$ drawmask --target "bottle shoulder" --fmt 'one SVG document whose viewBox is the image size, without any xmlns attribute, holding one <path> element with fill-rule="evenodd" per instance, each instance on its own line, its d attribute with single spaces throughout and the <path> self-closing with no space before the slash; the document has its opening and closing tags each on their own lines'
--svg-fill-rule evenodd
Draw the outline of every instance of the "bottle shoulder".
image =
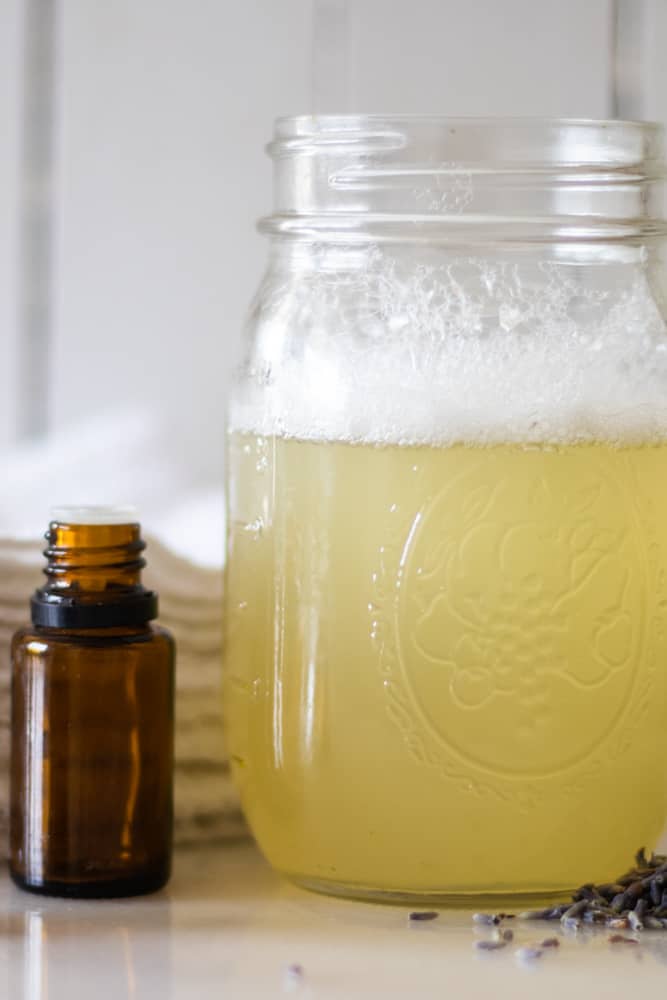
<svg viewBox="0 0 667 1000">
<path fill-rule="evenodd" d="M 172 655 L 175 645 L 171 632 L 162 626 L 150 623 L 143 627 L 71 630 L 27 625 L 14 632 L 11 646 L 13 656 L 21 650 L 27 650 L 34 653 L 44 652 L 51 647 L 74 646 L 106 647 L 139 645 L 143 646 L 162 647 Z"/>
<path fill-rule="evenodd" d="M 12 654 L 16 650 L 32 641 L 38 641 L 38 638 L 35 633 L 35 629 L 30 625 L 27 624 L 21 627 L 13 633 L 11 641 L 11 648 Z"/>
<path fill-rule="evenodd" d="M 159 624 L 151 624 L 150 629 L 153 643 L 166 647 L 173 656 L 176 645 L 173 635 L 169 629 Z"/>
</svg>

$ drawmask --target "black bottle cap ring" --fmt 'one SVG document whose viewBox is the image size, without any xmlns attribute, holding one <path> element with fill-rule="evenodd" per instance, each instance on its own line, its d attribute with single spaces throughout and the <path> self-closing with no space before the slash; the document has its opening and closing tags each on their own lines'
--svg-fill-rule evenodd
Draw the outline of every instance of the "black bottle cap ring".
<svg viewBox="0 0 667 1000">
<path fill-rule="evenodd" d="M 38 589 L 31 599 L 31 617 L 34 625 L 43 627 L 73 629 L 87 629 L 142 625 L 158 616 L 158 598 L 156 593 L 151 591 L 142 591 L 114 601 L 85 602 L 75 599 L 58 595 L 49 595 Z"/>
</svg>

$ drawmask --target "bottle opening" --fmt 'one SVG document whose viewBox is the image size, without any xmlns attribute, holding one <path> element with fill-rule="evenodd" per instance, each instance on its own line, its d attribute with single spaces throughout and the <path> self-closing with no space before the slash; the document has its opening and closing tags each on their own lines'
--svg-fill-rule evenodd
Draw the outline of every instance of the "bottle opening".
<svg viewBox="0 0 667 1000">
<path fill-rule="evenodd" d="M 131 505 L 59 505 L 51 508 L 51 521 L 55 523 L 73 525 L 109 525 L 134 524 L 139 521 L 138 509 Z"/>
</svg>

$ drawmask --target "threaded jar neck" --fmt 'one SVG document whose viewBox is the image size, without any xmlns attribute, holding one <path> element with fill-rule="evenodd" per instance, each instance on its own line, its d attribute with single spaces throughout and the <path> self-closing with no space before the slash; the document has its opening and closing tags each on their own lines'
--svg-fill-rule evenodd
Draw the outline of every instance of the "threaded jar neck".
<svg viewBox="0 0 667 1000">
<path fill-rule="evenodd" d="M 665 235 L 664 192 L 665 174 L 663 134 L 660 125 L 645 122 L 561 119 L 455 119 L 436 116 L 326 115 L 278 119 L 269 152 L 274 162 L 274 213 L 259 226 L 273 236 L 317 243 L 438 242 L 491 242 L 516 243 L 638 240 Z"/>
<path fill-rule="evenodd" d="M 71 628 L 96 628 L 141 624 L 157 616 L 157 599 L 155 594 L 146 590 L 141 583 L 141 572 L 146 563 L 142 555 L 145 548 L 139 523 L 73 523 L 54 519 L 46 533 L 47 547 L 44 551 L 47 561 L 44 571 L 47 583 L 36 592 L 32 600 L 32 618 L 36 625 Z"/>
</svg>

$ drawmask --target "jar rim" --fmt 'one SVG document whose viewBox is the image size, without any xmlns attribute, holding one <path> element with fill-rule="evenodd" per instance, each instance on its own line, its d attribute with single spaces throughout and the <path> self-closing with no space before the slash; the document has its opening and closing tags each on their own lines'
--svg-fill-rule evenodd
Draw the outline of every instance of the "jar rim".
<svg viewBox="0 0 667 1000">
<path fill-rule="evenodd" d="M 358 144 L 358 152 L 385 154 L 402 149 L 410 142 L 446 140 L 458 147 L 465 143 L 467 153 L 475 140 L 486 155 L 494 151 L 494 142 L 507 158 L 507 162 L 523 162 L 529 159 L 546 164 L 576 163 L 614 165 L 661 160 L 664 152 L 664 127 L 658 121 L 555 117 L 459 117 L 434 114 L 329 113 L 325 114 L 299 114 L 275 119 L 273 140 L 267 145 L 267 152 L 274 158 L 308 152 L 335 152 L 337 148 L 350 150 L 350 141 Z"/>
<path fill-rule="evenodd" d="M 328 113 L 301 113 L 278 116 L 274 122 L 276 129 L 298 128 L 317 122 L 328 124 L 343 122 L 353 123 L 367 121 L 371 122 L 384 121 L 407 122 L 436 122 L 442 124 L 471 124 L 482 125 L 523 124 L 527 126 L 550 125 L 585 126 L 617 126 L 653 130 L 662 130 L 664 126 L 656 120 L 581 117 L 573 116 L 453 116 L 438 113 L 406 112 L 393 113 L 373 112 L 348 112 Z"/>
</svg>

